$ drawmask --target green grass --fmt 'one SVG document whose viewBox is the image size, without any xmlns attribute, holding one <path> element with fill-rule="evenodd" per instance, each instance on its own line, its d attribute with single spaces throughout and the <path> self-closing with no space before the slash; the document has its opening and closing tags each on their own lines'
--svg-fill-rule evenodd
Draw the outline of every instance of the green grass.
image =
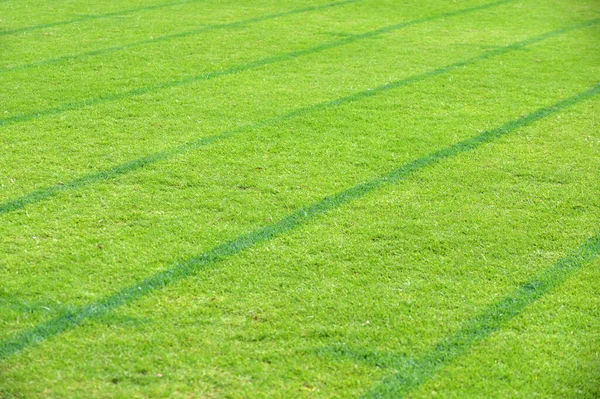
<svg viewBox="0 0 600 399">
<path fill-rule="evenodd" d="M 268 397 L 599 397 L 600 253 L 600 85 L 600 6 L 592 0 L 449 1 L 276 1 L 87 2 L 68 0 L 60 3 L 7 0 L 0 3 L 0 345 L 0 398 L 131 397 L 217 398 Z"/>
</svg>

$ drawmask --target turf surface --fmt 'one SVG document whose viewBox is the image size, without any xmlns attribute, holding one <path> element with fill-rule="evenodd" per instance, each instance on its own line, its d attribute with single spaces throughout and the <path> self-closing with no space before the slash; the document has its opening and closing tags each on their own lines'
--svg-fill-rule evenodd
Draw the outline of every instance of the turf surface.
<svg viewBox="0 0 600 399">
<path fill-rule="evenodd" d="M 600 397 L 600 302 L 600 222 L 600 98 L 599 71 L 600 6 L 594 0 L 455 1 L 271 1 L 87 2 L 65 0 L 60 3 L 7 0 L 0 3 L 0 160 L 0 397 L 433 397 Z"/>
</svg>

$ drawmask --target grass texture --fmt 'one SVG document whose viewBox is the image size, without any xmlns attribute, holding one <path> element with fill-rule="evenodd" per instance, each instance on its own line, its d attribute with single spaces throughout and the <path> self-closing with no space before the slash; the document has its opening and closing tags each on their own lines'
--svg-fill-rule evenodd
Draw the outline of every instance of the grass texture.
<svg viewBox="0 0 600 399">
<path fill-rule="evenodd" d="M 155 398 L 338 397 L 385 398 L 473 397 L 592 398 L 600 396 L 600 302 L 600 79 L 600 5 L 592 0 L 408 1 L 371 0 L 248 2 L 206 0 L 98 2 L 0 1 L 0 254 L 0 398 Z"/>
</svg>

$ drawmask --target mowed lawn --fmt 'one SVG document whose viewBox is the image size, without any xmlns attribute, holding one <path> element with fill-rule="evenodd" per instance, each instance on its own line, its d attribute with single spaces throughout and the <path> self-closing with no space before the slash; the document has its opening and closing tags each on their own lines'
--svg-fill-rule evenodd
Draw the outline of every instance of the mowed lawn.
<svg viewBox="0 0 600 399">
<path fill-rule="evenodd" d="M 600 3 L 596 0 L 282 0 L 125 0 L 0 0 L 0 398 L 434 398 L 600 398 Z"/>
</svg>

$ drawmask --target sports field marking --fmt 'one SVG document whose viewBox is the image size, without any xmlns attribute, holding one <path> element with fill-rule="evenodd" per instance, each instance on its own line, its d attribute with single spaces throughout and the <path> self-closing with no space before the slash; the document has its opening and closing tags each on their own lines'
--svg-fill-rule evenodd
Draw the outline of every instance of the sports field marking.
<svg viewBox="0 0 600 399">
<path fill-rule="evenodd" d="M 253 61 L 243 64 L 233 66 L 222 70 L 190 76 L 149 86 L 133 89 L 120 93 L 115 93 L 80 101 L 67 103 L 57 107 L 44 109 L 0 119 L 0 127 L 33 120 L 42 117 L 56 115 L 69 111 L 139 96 L 202 81 L 210 80 L 218 77 L 231 75 L 273 64 L 294 59 L 349 44 L 357 41 L 375 37 L 413 25 L 484 9 L 516 0 L 502 0 L 498 2 L 429 17 L 388 26 L 361 34 L 354 35 L 340 40 L 322 44 L 308 49 L 294 51 Z"/>
<path fill-rule="evenodd" d="M 402 398 L 430 379 L 442 369 L 469 352 L 471 348 L 479 342 L 485 339 L 523 311 L 527 307 L 565 281 L 572 275 L 600 254 L 600 231 L 578 248 L 549 268 L 538 274 L 535 278 L 519 287 L 504 299 L 489 306 L 486 311 L 466 322 L 464 326 L 454 335 L 444 338 L 430 351 L 415 360 L 402 362 L 403 371 L 385 380 L 364 396 L 366 398 Z"/>
<path fill-rule="evenodd" d="M 474 150 L 485 144 L 496 140 L 518 129 L 522 128 L 571 106 L 600 94 L 600 84 L 594 87 L 551 105 L 532 112 L 525 116 L 508 122 L 498 127 L 429 154 L 401 166 L 388 173 L 361 183 L 325 198 L 309 206 L 297 210 L 274 224 L 262 227 L 217 246 L 202 254 L 172 266 L 140 282 L 125 288 L 96 302 L 66 313 L 19 334 L 12 339 L 0 343 L 0 359 L 5 359 L 32 345 L 43 341 L 74 328 L 87 320 L 98 318 L 122 306 L 149 295 L 171 284 L 197 274 L 204 269 L 218 263 L 259 244 L 269 241 L 304 225 L 316 218 L 379 189 L 402 181 L 424 168 L 436 165 L 445 160 Z M 600 249 L 600 232 L 584 247 L 588 254 L 585 259 L 595 257 Z M 435 349 L 436 356 L 443 360 L 447 351 L 463 341 L 450 340 Z M 485 336 L 487 323 L 479 322 L 482 327 L 469 327 L 464 331 L 474 331 L 472 342 L 479 336 Z M 548 273 L 554 280 L 544 277 L 550 281 L 560 282 L 560 277 L 566 278 L 567 274 L 554 271 Z M 561 262 L 557 270 L 565 269 L 565 262 Z M 537 291 L 543 292 L 534 284 Z M 476 320 L 488 320 L 483 317 Z"/>
<path fill-rule="evenodd" d="M 447 73 L 457 68 L 464 67 L 489 58 L 505 54 L 542 41 L 546 39 L 578 29 L 586 28 L 598 23 L 600 19 L 595 19 L 582 24 L 572 26 L 553 31 L 484 53 L 478 56 L 427 72 L 402 79 L 336 99 L 301 108 L 288 113 L 219 134 L 188 142 L 182 145 L 175 147 L 124 163 L 102 171 L 85 175 L 63 184 L 50 186 L 0 204 L 0 214 L 6 214 L 23 208 L 28 205 L 40 202 L 56 195 L 61 192 L 68 191 L 87 186 L 97 182 L 108 180 L 137 170 L 149 165 L 172 158 L 180 154 L 230 138 L 250 130 L 256 129 L 291 119 L 309 113 L 342 105 L 351 102 L 374 96 L 387 91 L 412 84 L 428 78 Z"/>
<path fill-rule="evenodd" d="M 345 0 L 316 6 L 306 7 L 242 20 L 229 23 L 225 23 L 206 26 L 198 29 L 160 36 L 153 39 L 148 39 L 117 46 L 110 47 L 48 59 L 1 69 L 0 73 L 24 70 L 36 67 L 59 63 L 65 61 L 78 60 L 90 57 L 104 55 L 145 45 L 187 37 L 215 30 L 231 28 L 243 26 L 278 18 L 315 11 L 318 11 L 354 3 L 358 2 L 363 0 Z"/>
<path fill-rule="evenodd" d="M 199 2 L 205 0 L 185 0 L 177 2 L 167 3 L 128 9 L 109 13 L 94 15 L 87 15 L 82 17 L 66 20 L 31 26 L 12 29 L 10 30 L 0 31 L 0 36 L 13 34 L 59 26 L 71 24 L 85 21 L 108 18 L 132 14 L 139 12 L 147 11 L 164 8 L 191 3 Z"/>
</svg>

